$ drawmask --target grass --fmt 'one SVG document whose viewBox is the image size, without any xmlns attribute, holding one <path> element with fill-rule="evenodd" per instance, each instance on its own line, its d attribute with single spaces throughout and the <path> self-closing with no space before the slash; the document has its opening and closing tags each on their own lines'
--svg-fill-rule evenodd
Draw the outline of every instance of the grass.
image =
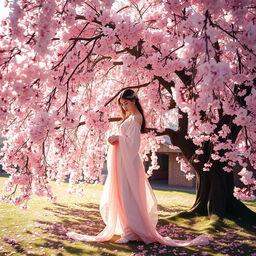
<svg viewBox="0 0 256 256">
<path fill-rule="evenodd" d="M 256 248 L 255 229 L 247 230 L 230 220 L 224 220 L 223 227 L 221 230 L 214 233 L 214 239 L 209 246 L 203 247 L 192 247 L 180 248 L 168 247 L 155 243 L 146 245 L 141 242 L 133 242 L 123 245 L 113 243 L 114 239 L 110 242 L 100 243 L 92 243 L 78 242 L 67 238 L 64 234 L 68 231 L 74 230 L 81 233 L 92 234 L 97 234 L 105 227 L 100 217 L 98 204 L 101 196 L 102 186 L 88 185 L 83 196 L 79 195 L 70 195 L 67 191 L 67 184 L 58 185 L 53 182 L 53 188 L 58 198 L 55 203 L 49 201 L 45 198 L 39 197 L 33 197 L 28 203 L 29 209 L 21 211 L 18 207 L 0 203 L 0 255 L 89 255 L 93 256 L 106 255 L 118 255 L 122 256 L 131 255 L 191 255 L 195 256 L 200 255 L 256 255 Z M 165 236 L 167 235 L 175 239 L 183 239 L 196 236 L 206 230 L 214 221 L 207 218 L 199 217 L 190 218 L 170 217 L 191 207 L 196 196 L 192 193 L 176 191 L 167 191 L 155 190 L 159 206 L 159 222 L 157 228 L 160 233 Z M 256 212 L 256 202 L 248 202 L 247 205 Z M 1 177 L 0 180 L 0 189 L 6 178 Z"/>
</svg>

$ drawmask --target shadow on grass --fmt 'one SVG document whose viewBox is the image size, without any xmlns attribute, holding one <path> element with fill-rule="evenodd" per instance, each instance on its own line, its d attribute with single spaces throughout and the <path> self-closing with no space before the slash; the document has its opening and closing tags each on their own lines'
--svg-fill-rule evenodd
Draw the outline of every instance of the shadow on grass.
<svg viewBox="0 0 256 256">
<path fill-rule="evenodd" d="M 194 189 L 190 189 L 185 187 L 183 188 L 184 187 L 174 188 L 172 187 L 164 189 L 160 187 L 154 186 L 152 186 L 153 190 L 155 191 L 159 191 L 163 192 L 164 191 L 179 192 L 179 193 L 182 192 L 187 194 L 194 195 L 196 194 L 196 191 Z"/>
<path fill-rule="evenodd" d="M 56 217 L 60 220 L 55 222 L 37 220 L 37 225 L 41 230 L 45 237 L 42 243 L 36 244 L 36 246 L 58 250 L 57 249 L 62 248 L 62 252 L 78 255 L 88 255 L 98 253 L 97 255 L 119 255 L 120 252 L 128 254 L 133 252 L 140 256 L 144 250 L 145 255 L 168 255 L 172 254 L 195 255 L 213 255 L 217 253 L 232 255 L 250 255 L 255 252 L 255 236 L 243 229 L 237 230 L 232 229 L 234 223 L 223 222 L 216 224 L 217 220 L 211 220 L 207 222 L 207 218 L 203 219 L 202 224 L 208 229 L 207 225 L 216 227 L 218 226 L 223 227 L 218 230 L 213 230 L 212 234 L 214 238 L 207 247 L 190 247 L 182 248 L 166 247 L 157 243 L 146 245 L 141 242 L 132 242 L 122 245 L 113 243 L 119 236 L 113 237 L 110 241 L 102 243 L 88 242 L 82 242 L 74 241 L 65 235 L 69 231 L 74 231 L 78 233 L 90 235 L 96 235 L 103 230 L 105 226 L 100 216 L 98 204 L 89 203 L 87 204 L 76 204 L 77 208 L 55 203 L 53 208 L 45 208 L 45 210 L 53 212 Z M 167 214 L 177 214 L 170 217 L 165 215 L 160 216 L 157 229 L 162 236 L 168 236 L 173 239 L 190 239 L 196 237 L 204 228 L 195 229 L 195 225 L 199 221 L 199 217 L 186 213 L 177 213 L 184 207 L 171 209 L 159 205 L 159 210 Z"/>
<path fill-rule="evenodd" d="M 63 255 L 62 252 L 64 251 L 73 255 L 89 255 L 94 252 L 93 249 L 88 248 L 79 248 L 78 246 L 74 245 L 68 245 L 63 242 L 49 239 L 44 239 L 44 242 L 42 243 L 35 243 L 35 246 L 39 249 L 45 248 L 46 249 L 51 249 L 55 251 L 55 254 L 53 255 Z M 60 250 L 59 251 L 59 252 L 56 251 Z"/>
<path fill-rule="evenodd" d="M 133 252 L 138 244 L 134 242 L 124 245 L 115 244 L 114 241 L 120 237 L 116 236 L 114 237 L 108 242 L 103 243 L 87 242 L 81 242 L 75 241 L 65 235 L 69 231 L 74 231 L 78 233 L 90 235 L 96 235 L 104 229 L 105 225 L 101 218 L 99 211 L 99 206 L 96 204 L 77 204 L 79 208 L 72 208 L 65 205 L 55 203 L 53 208 L 45 208 L 45 210 L 53 212 L 55 216 L 62 220 L 59 222 L 52 222 L 48 221 L 36 220 L 37 224 L 37 228 L 39 226 L 43 234 L 48 234 L 47 238 L 43 244 L 38 244 L 35 246 L 55 249 L 62 248 L 68 253 L 76 255 L 89 255 L 103 249 L 106 251 L 106 255 L 117 255 L 116 252 L 112 253 L 113 250 L 120 250 L 123 252 Z M 100 246 L 100 250 L 96 248 Z M 91 246 L 95 249 L 90 249 Z"/>
<path fill-rule="evenodd" d="M 11 246 L 17 253 L 26 254 L 27 254 L 26 250 L 22 247 L 22 245 L 13 239 L 5 238 L 4 237 L 3 241 Z"/>
<path fill-rule="evenodd" d="M 104 229 L 105 225 L 101 218 L 99 211 L 99 206 L 96 204 L 76 204 L 76 206 L 80 208 L 69 207 L 65 205 L 55 203 L 53 208 L 45 208 L 45 210 L 53 212 L 55 216 L 59 218 L 60 222 L 55 222 L 36 220 L 37 226 L 46 237 L 43 243 L 36 244 L 37 247 L 42 247 L 54 249 L 62 248 L 68 253 L 72 253 L 75 255 L 88 255 L 97 250 L 102 250 L 106 253 L 103 255 L 118 255 L 118 251 L 124 253 L 140 252 L 141 250 L 151 252 L 165 247 L 157 243 L 146 245 L 142 242 L 138 241 L 130 242 L 127 244 L 117 244 L 113 242 L 120 237 L 115 235 L 110 241 L 102 243 L 88 242 L 82 242 L 74 241 L 65 235 L 69 231 L 74 231 L 78 233 L 90 235 L 96 235 Z M 176 226 L 176 230 L 179 229 L 180 233 L 176 234 L 168 234 L 176 240 L 177 236 L 180 238 L 185 236 L 183 235 L 191 229 L 179 226 Z M 191 252 L 195 251 L 188 248 L 178 248 L 175 249 L 181 252 Z M 169 246 L 169 250 L 166 249 L 166 254 L 162 251 L 161 255 L 169 255 L 170 251 L 172 253 L 173 248 Z M 169 214 L 170 210 L 161 206 L 161 210 L 165 211 Z M 161 231 L 161 218 L 157 226 Z M 90 246 L 95 249 L 91 251 Z M 174 212 L 178 211 L 176 208 Z"/>
<path fill-rule="evenodd" d="M 254 223 L 250 222 L 246 221 L 248 220 L 240 219 L 229 219 L 232 221 L 236 223 L 236 225 L 237 225 L 245 229 L 250 232 L 253 232 L 255 235 L 256 238 L 256 220 L 254 220 Z"/>
<path fill-rule="evenodd" d="M 191 231 L 191 232 L 204 233 L 210 234 L 214 240 L 203 251 L 203 255 L 214 255 L 217 253 L 224 253 L 222 255 L 256 255 L 256 226 L 252 226 L 247 220 L 221 219 L 216 216 L 212 216 L 211 218 L 198 216 L 193 213 L 187 211 L 183 211 L 159 220 L 162 225 L 169 223 L 173 223 L 177 227 L 183 227 L 184 222 L 186 227 L 186 232 Z M 198 229 L 194 228 L 194 225 L 197 225 Z M 201 221 L 201 225 L 197 224 Z M 179 238 L 183 238 L 180 235 Z"/>
</svg>

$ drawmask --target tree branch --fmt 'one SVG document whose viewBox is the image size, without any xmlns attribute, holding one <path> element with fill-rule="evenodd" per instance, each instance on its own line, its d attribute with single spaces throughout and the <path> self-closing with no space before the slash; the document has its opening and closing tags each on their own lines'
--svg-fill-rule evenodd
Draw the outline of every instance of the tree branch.
<svg viewBox="0 0 256 256">
<path fill-rule="evenodd" d="M 135 86 L 131 86 L 123 88 L 112 97 L 109 101 L 104 104 L 105 107 L 110 103 L 123 91 L 127 89 L 133 89 L 145 87 L 149 85 L 151 83 L 149 82 L 147 83 L 146 83 L 139 85 Z"/>
<path fill-rule="evenodd" d="M 169 136 L 170 140 L 172 141 L 175 136 L 177 136 L 177 131 L 173 130 L 174 129 L 167 128 L 163 131 L 161 132 L 157 131 L 157 128 L 145 128 L 145 131 L 146 133 L 151 132 L 153 131 L 156 135 L 157 136 L 161 136 L 165 135 Z"/>
<path fill-rule="evenodd" d="M 53 70 L 56 68 L 61 64 L 68 54 L 68 53 L 72 51 L 72 50 L 75 46 L 77 42 L 78 41 L 74 41 L 73 45 L 68 49 L 67 49 L 65 53 L 61 59 L 52 69 Z M 78 36 L 79 37 L 87 26 L 88 26 L 89 22 L 88 22 L 79 33 Z"/>
</svg>

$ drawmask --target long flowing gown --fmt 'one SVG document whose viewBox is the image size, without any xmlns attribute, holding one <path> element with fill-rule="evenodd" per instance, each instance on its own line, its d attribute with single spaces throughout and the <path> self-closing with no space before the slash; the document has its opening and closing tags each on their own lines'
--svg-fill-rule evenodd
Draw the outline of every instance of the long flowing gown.
<svg viewBox="0 0 256 256">
<path fill-rule="evenodd" d="M 102 242 L 110 240 L 115 235 L 120 235 L 130 240 L 141 240 L 147 243 L 158 242 L 165 245 L 174 246 L 184 246 L 205 245 L 210 242 L 207 236 L 202 235 L 192 240 L 173 240 L 168 237 L 163 237 L 156 231 L 156 225 L 158 220 L 157 209 L 157 202 L 155 196 L 146 176 L 142 160 L 138 152 L 140 147 L 141 127 L 139 123 L 135 120 L 133 114 L 120 125 L 119 143 L 109 147 L 107 159 L 108 175 L 104 187 L 100 204 L 100 211 L 102 218 L 106 225 L 102 232 L 95 236 L 90 236 L 83 234 L 79 234 L 75 232 L 68 232 L 66 235 L 77 241 L 89 241 Z"/>
</svg>

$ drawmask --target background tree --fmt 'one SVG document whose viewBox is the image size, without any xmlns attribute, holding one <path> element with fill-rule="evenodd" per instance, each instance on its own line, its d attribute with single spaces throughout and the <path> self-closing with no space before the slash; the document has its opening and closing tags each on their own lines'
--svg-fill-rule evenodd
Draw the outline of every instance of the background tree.
<svg viewBox="0 0 256 256">
<path fill-rule="evenodd" d="M 256 159 L 256 118 L 255 62 L 256 58 L 256 8 L 254 0 L 228 1 L 216 0 L 202 1 L 196 0 L 186 1 L 134 0 L 126 1 L 74 0 L 18 1 L 7 3 L 11 11 L 9 17 L 2 19 L 0 50 L 1 80 L 0 115 L 3 135 L 7 138 L 2 153 L 4 169 L 11 175 L 5 189 L 8 195 L 1 198 L 5 201 L 17 204 L 24 204 L 32 194 L 45 195 L 55 199 L 48 181 L 55 180 L 62 182 L 69 175 L 71 185 L 76 183 L 82 178 L 86 181 L 96 178 L 102 166 L 107 148 L 106 138 L 110 129 L 109 117 L 118 116 L 115 97 L 125 88 L 133 88 L 137 90 L 146 113 L 148 133 L 143 136 L 142 150 L 145 160 L 147 154 L 152 151 L 150 174 L 157 166 L 155 153 L 161 141 L 150 130 L 154 131 L 159 135 L 168 135 L 174 145 L 180 148 L 185 157 L 180 163 L 188 178 L 194 177 L 187 163 L 195 168 L 197 181 L 197 193 L 196 202 L 190 211 L 202 215 L 209 215 L 241 217 L 256 217 L 239 199 L 255 199 L 253 192 L 256 187 L 255 175 Z M 234 188 L 232 170 L 237 161 L 243 168 L 240 173 L 244 188 Z M 169 111 L 175 107 L 177 111 L 178 129 L 173 130 L 169 128 Z"/>
</svg>

